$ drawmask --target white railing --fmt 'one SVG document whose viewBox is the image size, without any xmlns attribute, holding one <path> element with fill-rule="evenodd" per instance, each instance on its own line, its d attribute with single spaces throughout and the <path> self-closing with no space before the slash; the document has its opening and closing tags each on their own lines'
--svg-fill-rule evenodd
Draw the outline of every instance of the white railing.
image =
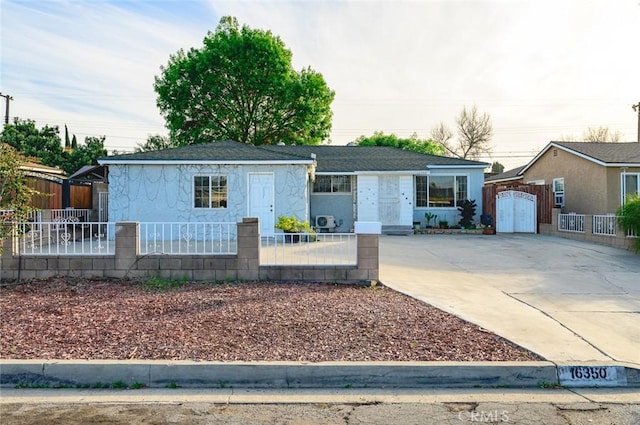
<svg viewBox="0 0 640 425">
<path fill-rule="evenodd" d="M 205 223 L 171 222 L 162 223 L 158 222 L 144 222 L 139 224 L 139 251 L 141 255 L 166 254 L 189 254 L 212 255 L 225 255 L 237 253 L 237 223 Z"/>
<path fill-rule="evenodd" d="M 617 216 L 610 214 L 605 215 L 593 215 L 592 224 L 592 230 L 593 234 L 597 235 L 610 236 L 616 236 L 617 220 Z"/>
<path fill-rule="evenodd" d="M 42 214 L 40 210 L 34 210 L 28 212 L 25 217 L 28 221 L 33 222 L 42 221 Z M 10 222 L 14 220 L 12 220 L 13 210 L 0 209 L 0 222 Z"/>
<path fill-rule="evenodd" d="M 261 238 L 260 264 L 265 265 L 357 265 L 357 235 L 350 233 L 317 233 L 313 234 L 303 233 L 277 234 L 273 236 Z"/>
<path fill-rule="evenodd" d="M 85 222 L 89 221 L 89 218 L 91 214 L 91 209 L 82 209 L 68 208 L 66 209 L 51 209 L 46 211 L 50 211 L 52 221 L 62 220 L 62 219 L 66 220 L 76 218 L 78 221 Z"/>
<path fill-rule="evenodd" d="M 17 230 L 19 231 L 18 250 L 21 255 L 113 255 L 115 249 L 113 240 L 114 225 L 104 222 L 90 222 L 66 221 L 59 219 L 58 221 L 17 223 Z"/>
<path fill-rule="evenodd" d="M 581 214 L 575 214 L 572 213 L 568 214 L 559 214 L 558 219 L 558 229 L 559 231 L 584 233 L 585 225 L 584 227 L 585 219 L 585 215 Z"/>
</svg>

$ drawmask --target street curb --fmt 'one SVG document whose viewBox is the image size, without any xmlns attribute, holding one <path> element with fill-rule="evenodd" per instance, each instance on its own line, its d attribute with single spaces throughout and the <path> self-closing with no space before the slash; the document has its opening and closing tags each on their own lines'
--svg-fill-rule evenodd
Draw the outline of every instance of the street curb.
<svg viewBox="0 0 640 425">
<path fill-rule="evenodd" d="M 578 387 L 640 387 L 640 370 L 638 366 L 620 363 L 592 363 L 582 362 L 559 364 L 547 361 L 533 362 L 328 362 L 316 363 L 294 362 L 217 362 L 124 360 L 120 361 L 94 360 L 0 360 L 0 387 L 40 387 L 93 388 L 114 386 L 123 387 L 135 386 L 153 388 L 179 387 L 186 388 L 363 388 L 479 388 L 501 387 L 520 388 L 565 386 Z M 584 379 L 569 382 L 560 380 L 560 368 L 566 372 L 566 367 L 591 368 L 606 368 L 613 379 L 609 381 L 591 381 Z"/>
</svg>

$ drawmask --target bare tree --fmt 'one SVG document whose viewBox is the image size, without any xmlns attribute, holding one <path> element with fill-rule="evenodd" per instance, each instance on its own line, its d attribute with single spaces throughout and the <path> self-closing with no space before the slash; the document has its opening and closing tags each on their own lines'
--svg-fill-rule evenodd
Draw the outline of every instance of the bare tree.
<svg viewBox="0 0 640 425">
<path fill-rule="evenodd" d="M 577 137 L 573 135 L 562 135 L 559 140 L 560 141 L 569 142 L 573 141 L 596 142 L 609 142 L 613 143 L 618 142 L 622 139 L 622 133 L 618 131 L 612 131 L 607 127 L 600 127 L 596 128 L 592 127 L 588 127 L 583 133 L 581 137 Z"/>
<path fill-rule="evenodd" d="M 589 142 L 618 142 L 622 139 L 622 134 L 618 131 L 612 131 L 605 127 L 600 127 L 596 128 L 590 127 L 583 133 L 583 140 Z"/>
<path fill-rule="evenodd" d="M 490 140 L 492 136 L 492 125 L 488 113 L 480 114 L 474 105 L 469 111 L 465 106 L 460 114 L 456 119 L 458 138 L 455 143 L 451 143 L 450 137 L 443 137 L 451 133 L 442 123 L 432 131 L 432 137 L 439 136 L 438 132 L 442 133 L 441 142 L 445 148 L 449 156 L 467 159 L 477 160 L 482 154 L 491 152 Z"/>
<path fill-rule="evenodd" d="M 440 144 L 446 148 L 448 143 L 453 136 L 453 134 L 449 128 L 441 121 L 437 126 L 431 129 L 430 136 L 431 140 L 435 142 Z"/>
</svg>

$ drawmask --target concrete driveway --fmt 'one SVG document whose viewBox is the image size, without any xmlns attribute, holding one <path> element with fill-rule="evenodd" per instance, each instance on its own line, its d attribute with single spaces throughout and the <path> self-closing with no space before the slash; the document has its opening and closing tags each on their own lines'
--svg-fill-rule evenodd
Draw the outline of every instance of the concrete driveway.
<svg viewBox="0 0 640 425">
<path fill-rule="evenodd" d="M 542 235 L 499 234 L 495 235 L 436 235 L 382 236 L 380 240 L 380 280 L 383 284 L 449 312 L 506 338 L 552 361 L 616 361 L 640 364 L 640 256 L 628 251 L 599 245 Z"/>
</svg>

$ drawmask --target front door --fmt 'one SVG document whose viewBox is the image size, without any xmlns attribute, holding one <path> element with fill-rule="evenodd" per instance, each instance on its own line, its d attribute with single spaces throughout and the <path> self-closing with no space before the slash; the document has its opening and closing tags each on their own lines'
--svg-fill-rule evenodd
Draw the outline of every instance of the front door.
<svg viewBox="0 0 640 425">
<path fill-rule="evenodd" d="M 274 177 L 273 173 L 249 173 L 248 186 L 248 217 L 258 217 L 261 236 L 270 236 L 274 234 L 274 227 L 275 223 L 274 214 Z"/>
</svg>

